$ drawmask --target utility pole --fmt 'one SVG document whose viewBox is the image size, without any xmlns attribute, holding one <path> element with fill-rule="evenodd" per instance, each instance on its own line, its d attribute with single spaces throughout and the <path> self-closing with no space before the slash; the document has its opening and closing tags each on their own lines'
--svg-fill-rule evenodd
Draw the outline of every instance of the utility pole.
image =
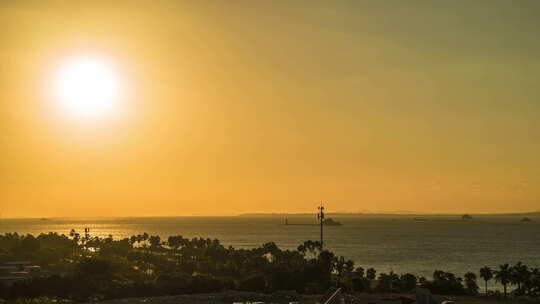
<svg viewBox="0 0 540 304">
<path fill-rule="evenodd" d="M 321 201 L 321 205 L 318 208 L 319 212 L 318 214 L 318 218 L 320 222 L 320 240 L 321 252 L 323 249 L 323 233 L 324 215 L 324 207 Z"/>
</svg>

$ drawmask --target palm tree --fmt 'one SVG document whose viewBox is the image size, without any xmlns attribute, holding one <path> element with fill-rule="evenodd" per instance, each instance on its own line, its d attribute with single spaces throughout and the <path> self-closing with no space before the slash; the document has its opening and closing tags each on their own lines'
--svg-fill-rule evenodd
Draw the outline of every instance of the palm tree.
<svg viewBox="0 0 540 304">
<path fill-rule="evenodd" d="M 371 284 L 376 277 L 376 273 L 377 273 L 375 269 L 373 268 L 369 268 L 366 270 L 367 288 L 370 293 L 371 291 Z"/>
<path fill-rule="evenodd" d="M 495 272 L 495 278 L 496 282 L 500 282 L 503 286 L 504 290 L 504 295 L 506 299 L 507 295 L 507 285 L 511 283 L 512 277 L 512 270 L 507 262 L 506 264 L 499 265 L 499 270 Z"/>
<path fill-rule="evenodd" d="M 363 277 L 364 279 L 365 272 L 364 268 L 363 268 L 359 266 L 355 269 L 355 273 L 358 277 L 362 279 Z"/>
<path fill-rule="evenodd" d="M 141 235 L 141 239 L 144 243 L 143 244 L 143 248 L 145 248 L 145 250 L 148 246 L 148 242 L 149 238 L 150 237 L 148 233 L 144 232 L 142 236 Z"/>
<path fill-rule="evenodd" d="M 153 236 L 153 235 L 149 237 L 150 249 L 153 250 L 158 249 L 161 245 L 161 238 L 158 236 Z"/>
<path fill-rule="evenodd" d="M 480 276 L 485 282 L 485 292 L 487 295 L 488 281 L 491 280 L 493 277 L 493 270 L 487 266 L 486 266 L 480 269 Z"/>
<path fill-rule="evenodd" d="M 348 275 L 353 272 L 354 267 L 354 263 L 350 260 L 346 260 L 342 255 L 341 257 L 337 259 L 335 266 L 337 274 L 337 282 L 338 286 L 340 286 L 342 278 L 347 276 Z"/>
<path fill-rule="evenodd" d="M 518 286 L 518 293 L 522 294 L 522 284 L 527 281 L 530 275 L 530 271 L 526 265 L 522 264 L 522 262 L 518 262 L 511 268 L 512 276 L 512 282 Z"/>
<path fill-rule="evenodd" d="M 468 292 L 473 295 L 478 294 L 478 286 L 476 282 L 477 277 L 475 273 L 471 272 L 467 272 L 464 276 L 465 280 L 465 284 Z"/>
<path fill-rule="evenodd" d="M 533 296 L 540 297 L 540 268 L 531 268 L 530 270 L 530 274 L 528 278 L 523 284 L 522 288 L 530 295 Z"/>
<path fill-rule="evenodd" d="M 366 272 L 366 277 L 369 281 L 373 281 L 376 277 L 376 270 L 373 268 L 368 268 Z"/>
<path fill-rule="evenodd" d="M 169 236 L 167 242 L 168 246 L 173 249 L 173 256 L 176 256 L 178 250 L 183 244 L 183 237 L 179 235 L 177 236 Z"/>
</svg>

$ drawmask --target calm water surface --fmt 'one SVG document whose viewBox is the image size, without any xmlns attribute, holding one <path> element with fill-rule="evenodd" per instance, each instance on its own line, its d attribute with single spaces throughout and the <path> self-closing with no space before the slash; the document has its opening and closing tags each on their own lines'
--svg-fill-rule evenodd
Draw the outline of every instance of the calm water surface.
<svg viewBox="0 0 540 304">
<path fill-rule="evenodd" d="M 407 272 L 428 276 L 436 269 L 451 271 L 461 275 L 470 270 L 477 272 L 483 265 L 494 266 L 506 262 L 512 263 L 522 261 L 528 265 L 540 267 L 540 217 L 531 217 L 532 222 L 522 223 L 519 216 L 475 216 L 473 220 L 466 221 L 457 216 L 422 216 L 426 221 L 415 221 L 412 216 L 369 216 L 335 216 L 334 219 L 342 222 L 343 226 L 325 228 L 325 245 L 337 254 L 345 256 L 355 261 L 356 265 L 364 267 L 374 267 L 380 271 L 393 270 L 400 273 Z M 319 236 L 318 226 L 283 226 L 284 217 L 275 217 L 181 217 L 159 218 L 104 218 L 82 219 L 4 219 L 0 221 L 0 233 L 12 232 L 37 234 L 51 231 L 66 234 L 73 228 L 80 232 L 86 227 L 90 228 L 93 235 L 106 236 L 111 234 L 116 238 L 122 238 L 145 232 L 166 238 L 171 235 L 182 235 L 186 237 L 206 237 L 219 239 L 223 244 L 246 248 L 258 246 L 263 243 L 273 241 L 282 248 L 293 249 L 306 240 L 316 240 Z M 290 217 L 289 222 L 305 223 L 314 222 L 314 217 Z"/>
</svg>

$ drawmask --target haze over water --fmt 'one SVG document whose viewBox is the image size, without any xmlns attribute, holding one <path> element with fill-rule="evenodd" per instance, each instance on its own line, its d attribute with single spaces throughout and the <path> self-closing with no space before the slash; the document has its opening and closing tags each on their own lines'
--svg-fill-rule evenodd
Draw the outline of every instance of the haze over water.
<svg viewBox="0 0 540 304">
<path fill-rule="evenodd" d="M 496 266 L 502 263 L 521 261 L 530 266 L 540 266 L 538 255 L 540 251 L 540 241 L 538 237 L 540 230 L 540 216 L 530 217 L 534 221 L 527 223 L 520 222 L 521 216 L 474 216 L 473 220 L 466 221 L 457 216 L 419 216 L 425 221 L 415 221 L 413 215 L 366 215 L 362 216 L 335 216 L 344 226 L 325 228 L 325 244 L 328 249 L 355 261 L 356 266 L 373 267 L 380 271 L 409 272 L 429 277 L 437 268 L 461 275 L 468 271 L 476 271 L 483 266 Z M 66 234 L 73 228 L 82 233 L 85 227 L 91 228 L 91 234 L 103 237 L 111 234 L 116 238 L 123 238 L 145 232 L 160 236 L 164 239 L 171 235 L 180 235 L 190 238 L 195 237 L 216 238 L 226 245 L 231 245 L 238 248 L 252 248 L 267 242 L 275 242 L 283 249 L 294 249 L 305 240 L 319 240 L 319 231 L 317 226 L 285 226 L 283 216 L 265 217 L 237 216 L 231 217 L 106 218 L 78 219 L 5 219 L 0 222 L 0 233 L 12 232 L 37 234 L 51 231 Z M 289 217 L 289 223 L 315 223 L 315 218 L 311 216 Z"/>
</svg>

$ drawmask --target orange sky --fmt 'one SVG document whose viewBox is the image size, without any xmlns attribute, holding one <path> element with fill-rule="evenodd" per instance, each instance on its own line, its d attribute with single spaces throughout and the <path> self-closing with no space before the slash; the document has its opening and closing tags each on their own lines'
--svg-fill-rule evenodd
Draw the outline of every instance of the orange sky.
<svg viewBox="0 0 540 304">
<path fill-rule="evenodd" d="M 328 201 L 329 211 L 381 211 L 412 210 L 422 212 L 510 212 L 540 210 L 540 106 L 537 81 L 540 71 L 539 2 L 529 1 L 516 8 L 510 1 L 487 1 L 435 3 L 420 1 L 224 1 L 0 1 L 0 209 L 5 217 L 92 216 L 216 215 L 249 212 L 313 212 L 320 200 Z M 73 56 L 93 56 L 111 63 L 126 89 L 115 115 L 85 121 L 58 110 L 58 101 L 49 93 L 56 69 Z"/>
</svg>

